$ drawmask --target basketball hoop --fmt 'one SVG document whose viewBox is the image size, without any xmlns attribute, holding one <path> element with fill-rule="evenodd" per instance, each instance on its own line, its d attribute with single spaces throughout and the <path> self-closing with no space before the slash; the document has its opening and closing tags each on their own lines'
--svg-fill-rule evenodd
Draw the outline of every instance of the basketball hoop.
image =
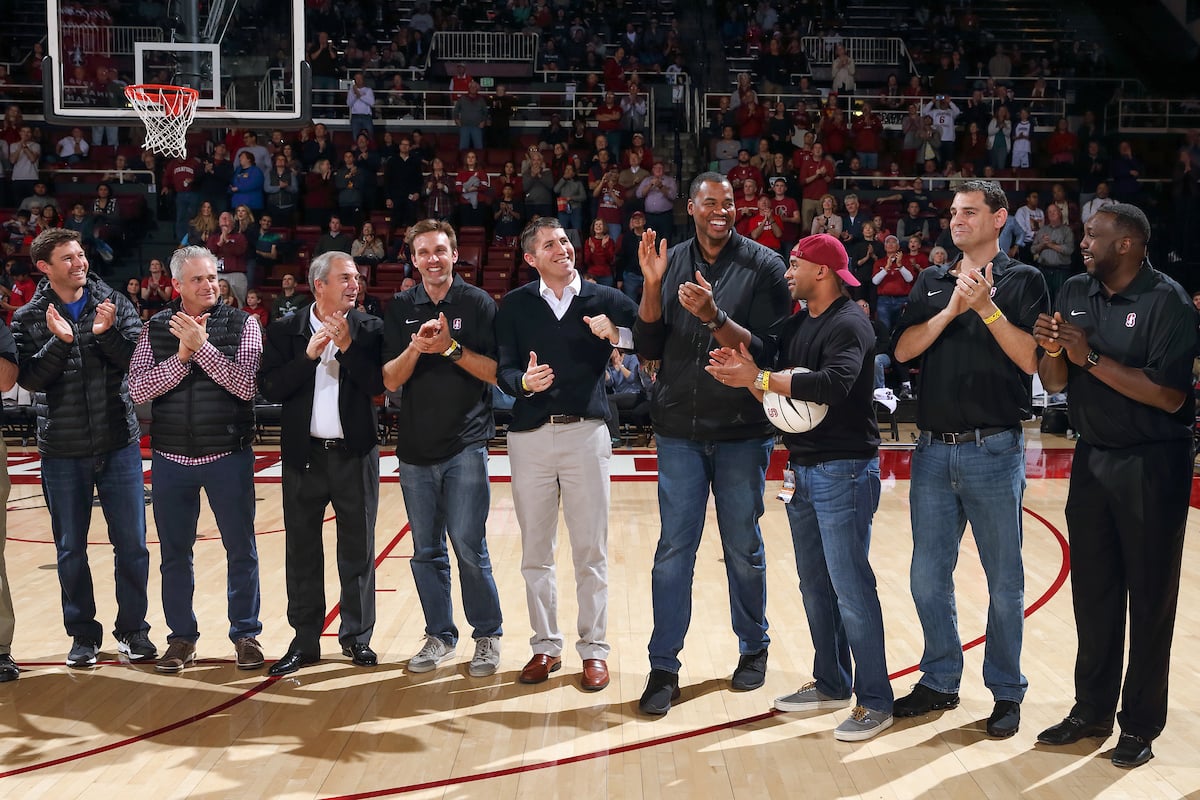
<svg viewBox="0 0 1200 800">
<path fill-rule="evenodd" d="M 186 133 L 194 118 L 199 94 L 195 89 L 172 85 L 136 84 L 125 87 L 125 95 L 143 122 L 147 134 L 142 148 L 172 157 L 183 158 L 186 154 Z"/>
</svg>

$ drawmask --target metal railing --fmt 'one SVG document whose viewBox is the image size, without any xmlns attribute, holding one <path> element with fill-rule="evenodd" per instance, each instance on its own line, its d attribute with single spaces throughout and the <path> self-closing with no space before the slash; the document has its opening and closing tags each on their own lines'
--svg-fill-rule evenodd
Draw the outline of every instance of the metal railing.
<svg viewBox="0 0 1200 800">
<path fill-rule="evenodd" d="M 862 177 L 840 175 L 830 178 L 830 183 L 840 191 L 853 190 L 861 198 L 876 203 L 880 197 L 887 197 L 905 189 L 915 180 L 932 181 L 939 185 L 926 190 L 936 192 L 949 192 L 952 186 L 967 179 L 960 176 L 953 178 L 938 174 L 934 176 L 919 174 L 905 176 L 889 175 L 882 177 L 872 176 Z M 1032 175 L 1014 175 L 989 178 L 1007 191 L 1020 192 L 1036 189 L 1043 190 L 1056 184 L 1063 184 L 1073 190 L 1077 183 L 1075 178 L 1052 177 Z M 1138 183 L 1149 191 L 1158 192 L 1171 183 L 1171 179 L 1155 178 L 1140 178 Z M 906 184 L 902 189 L 898 184 Z"/>
<path fill-rule="evenodd" d="M 833 62 L 836 45 L 841 44 L 856 65 L 889 66 L 901 63 L 901 58 L 908 62 L 911 71 L 915 75 L 917 71 L 909 55 L 904 40 L 898 37 L 845 37 L 828 39 L 824 37 L 808 36 L 801 39 L 801 47 L 812 63 L 827 65 Z"/>
<path fill-rule="evenodd" d="M 79 47 L 83 53 L 109 55 L 133 55 L 135 42 L 164 42 L 163 29 L 155 26 L 94 26 L 69 24 L 61 26 L 63 40 Z"/>
<path fill-rule="evenodd" d="M 452 31 L 435 31 L 429 49 L 429 60 L 435 56 L 443 62 L 459 61 L 486 62 L 502 61 L 533 62 L 538 52 L 540 35 L 531 33 L 471 32 Z"/>
<path fill-rule="evenodd" d="M 1152 98 L 1142 99 L 1130 99 L 1122 98 L 1117 101 L 1115 112 L 1117 130 L 1121 133 L 1182 133 L 1191 128 L 1200 128 L 1200 101 L 1195 98 L 1185 99 Z M 1106 118 L 1110 112 L 1106 108 Z"/>
<path fill-rule="evenodd" d="M 392 103 L 386 90 L 376 90 L 375 121 L 382 122 L 405 120 L 419 124 L 423 130 L 458 130 L 453 118 L 452 92 L 445 90 L 422 90 L 408 89 L 404 92 L 405 102 Z M 512 129 L 524 132 L 539 132 L 548 125 L 551 113 L 558 113 L 568 131 L 577 109 L 574 93 L 566 90 L 546 89 L 535 91 L 515 91 L 508 93 L 519 101 L 517 112 L 512 121 Z M 349 127 L 348 109 L 344 89 L 313 89 L 313 122 L 324 124 L 332 129 L 344 129 Z M 654 92 L 647 92 L 646 132 L 655 142 L 657 104 Z M 588 127 L 595 129 L 595 122 L 589 120 Z"/>
<path fill-rule="evenodd" d="M 871 102 L 875 116 L 880 118 L 885 130 L 900 131 L 907 113 L 907 106 L 910 100 L 903 101 L 900 109 L 881 108 L 876 94 L 850 94 L 837 96 L 837 107 L 845 112 L 848 126 L 853 116 L 860 114 L 863 102 Z M 1058 119 L 1066 114 L 1066 100 L 1062 98 L 1013 97 L 1013 103 L 1018 107 L 1032 103 L 1038 104 L 1038 108 L 1033 112 L 1035 119 L 1035 131 L 1040 133 L 1052 131 Z M 797 102 L 804 99 L 811 123 L 815 126 L 819 120 L 820 111 L 826 101 L 821 97 L 784 93 L 777 95 L 759 95 L 760 102 L 770 110 L 779 99 L 784 101 L 790 119 Z M 724 93 L 708 93 L 703 96 L 702 107 L 704 121 L 701 129 L 707 128 L 710 113 L 718 109 L 720 98 L 729 96 Z M 969 97 L 950 97 L 961 111 L 965 111 Z M 994 98 L 984 98 L 990 113 L 994 111 L 996 102 Z M 919 108 L 934 97 L 920 98 Z"/>
<path fill-rule="evenodd" d="M 222 21 L 225 15 L 227 0 L 213 0 L 209 4 L 207 15 L 201 41 L 208 42 L 217 42 L 222 38 L 228 23 L 222 26 Z M 221 28 L 221 36 L 218 38 L 218 28 Z M 232 17 L 232 8 L 228 14 Z"/>
</svg>

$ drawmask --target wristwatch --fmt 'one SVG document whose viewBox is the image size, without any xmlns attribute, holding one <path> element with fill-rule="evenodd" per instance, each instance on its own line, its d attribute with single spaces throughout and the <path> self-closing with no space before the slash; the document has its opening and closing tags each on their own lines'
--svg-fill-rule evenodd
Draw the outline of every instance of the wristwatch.
<svg viewBox="0 0 1200 800">
<path fill-rule="evenodd" d="M 727 314 L 719 308 L 716 315 L 712 320 L 703 323 L 709 330 L 714 332 L 724 326 L 728 319 Z"/>
<path fill-rule="evenodd" d="M 1091 350 L 1088 354 L 1085 362 L 1083 366 L 1084 370 L 1090 370 L 1099 364 L 1101 355 L 1094 350 Z"/>
<path fill-rule="evenodd" d="M 456 340 L 452 339 L 450 347 L 446 350 L 442 352 L 442 356 L 447 358 L 452 362 L 456 362 L 462 358 L 463 350 L 461 346 Z"/>
</svg>

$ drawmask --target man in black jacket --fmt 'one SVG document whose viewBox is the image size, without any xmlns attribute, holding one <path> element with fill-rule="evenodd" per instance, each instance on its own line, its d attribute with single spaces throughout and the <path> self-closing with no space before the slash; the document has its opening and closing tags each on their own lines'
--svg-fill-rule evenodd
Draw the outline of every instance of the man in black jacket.
<svg viewBox="0 0 1200 800">
<path fill-rule="evenodd" d="M 154 659 L 158 652 L 148 637 L 147 608 L 148 552 L 146 547 L 143 473 L 139 445 L 139 427 L 127 389 L 127 368 L 142 326 L 139 316 L 127 298 L 88 273 L 88 263 L 77 232 L 53 228 L 40 234 L 31 245 L 31 258 L 45 277 L 29 302 L 14 314 L 13 331 L 19 353 L 19 383 L 33 393 L 38 420 L 38 444 L 42 462 L 42 484 L 58 553 L 57 566 L 62 595 L 64 624 L 74 642 L 66 662 L 70 667 L 85 668 L 95 665 L 104 630 L 97 620 L 92 580 L 86 552 L 93 491 L 97 492 L 113 547 L 118 611 L 114 631 L 119 651 L 135 662 Z"/>
<path fill-rule="evenodd" d="M 731 683 L 738 690 L 756 689 L 764 683 L 768 647 L 764 547 L 758 520 L 764 509 L 765 474 L 775 437 L 760 404 L 749 393 L 723 385 L 705 371 L 709 352 L 718 347 L 736 348 L 744 344 L 760 366 L 770 365 L 775 345 L 767 333 L 790 313 L 781 255 L 735 232 L 733 188 L 722 174 L 708 172 L 692 181 L 688 211 L 695 224 L 696 238 L 668 249 L 664 239 L 656 248 L 654 231 L 646 230 L 639 255 L 645 284 L 634 335 L 642 359 L 662 360 L 650 404 L 658 451 L 661 532 L 652 574 L 653 630 L 649 645 L 651 675 L 639 705 L 644 714 L 665 715 L 678 692 L 679 655 L 690 622 L 692 579 L 710 489 L 716 500 L 719 531 L 724 547 L 734 628 L 738 637 L 740 658 Z"/>
<path fill-rule="evenodd" d="M 531 623 L 533 656 L 521 672 L 520 683 L 540 683 L 561 667 L 562 636 L 556 618 L 555 548 L 560 502 L 567 524 L 575 569 L 578 610 L 576 649 L 583 661 L 582 690 L 595 692 L 609 685 L 607 627 L 607 534 L 611 444 L 605 420 L 610 409 L 605 394 L 605 370 L 613 346 L 631 348 L 635 303 L 616 289 L 583 281 L 575 266 L 575 250 L 560 224 L 551 216 L 530 223 L 521 236 L 525 262 L 536 270 L 540 278 L 507 294 L 497 316 L 498 386 L 515 399 L 508 436 L 514 505 L 522 535 L 522 563 Z"/>
<path fill-rule="evenodd" d="M 286 534 L 286 574 L 289 622 L 296 632 L 286 654 L 270 668 L 270 675 L 286 675 L 320 659 L 319 641 L 324 615 L 322 526 L 325 509 L 331 502 L 336 515 L 338 568 L 341 581 L 339 640 L 344 654 L 359 666 L 374 666 L 378 661 L 369 644 L 375 620 L 374 575 L 374 540 L 379 488 L 379 455 L 373 398 L 384 391 L 381 367 L 383 321 L 354 309 L 359 287 L 357 267 L 347 253 L 331 252 L 315 258 L 308 273 L 315 300 L 308 308 L 271 324 L 267 333 L 259 379 L 264 398 L 282 404 L 281 443 L 283 505 Z"/>
<path fill-rule="evenodd" d="M 399 154 L 388 159 L 384 167 L 385 178 L 384 183 L 387 192 L 386 207 L 393 212 L 395 226 L 408 226 L 417 221 L 419 201 L 423 184 L 421 157 L 412 152 L 412 140 L 406 135 L 400 139 L 398 146 Z"/>
<path fill-rule="evenodd" d="M 171 261 L 172 283 L 181 299 L 151 318 L 143 328 L 131 361 L 129 381 L 131 399 L 138 404 L 153 401 L 151 430 L 154 515 L 161 551 L 162 601 L 169 632 L 167 651 L 155 666 L 159 672 L 178 673 L 194 660 L 199 632 L 193 605 L 195 586 L 192 552 L 196 535 L 201 489 L 207 494 L 226 553 L 229 636 L 235 646 L 237 667 L 256 670 L 265 662 L 257 637 L 261 633 L 259 567 L 254 535 L 255 506 L 253 476 L 254 397 L 262 347 L 261 327 L 245 312 L 218 301 L 217 258 L 204 247 L 190 246 L 176 250 Z"/>
</svg>

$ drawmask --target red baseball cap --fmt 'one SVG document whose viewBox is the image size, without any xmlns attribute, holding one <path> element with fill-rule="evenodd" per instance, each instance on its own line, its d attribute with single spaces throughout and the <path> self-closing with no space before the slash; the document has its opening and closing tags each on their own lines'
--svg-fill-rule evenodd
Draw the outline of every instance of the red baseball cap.
<svg viewBox="0 0 1200 800">
<path fill-rule="evenodd" d="M 797 243 L 790 252 L 790 256 L 823 266 L 833 271 L 848 286 L 857 287 L 861 284 L 848 267 L 848 258 L 845 248 L 839 240 L 831 235 L 822 233 L 806 237 Z"/>
</svg>

